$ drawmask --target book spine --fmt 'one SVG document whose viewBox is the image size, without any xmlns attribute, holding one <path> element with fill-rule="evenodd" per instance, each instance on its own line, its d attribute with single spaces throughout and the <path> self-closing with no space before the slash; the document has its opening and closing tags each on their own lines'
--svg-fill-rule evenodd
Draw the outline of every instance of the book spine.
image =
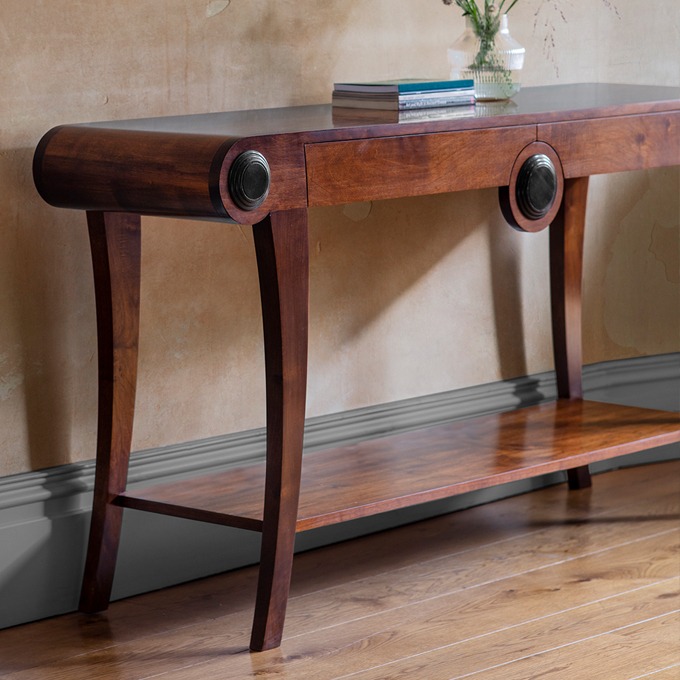
<svg viewBox="0 0 680 680">
<path fill-rule="evenodd" d="M 405 101 L 423 101 L 431 99 L 467 100 L 474 95 L 474 89 L 467 89 L 463 91 L 445 91 L 434 93 L 415 93 L 399 95 L 396 99 L 400 102 Z"/>
<path fill-rule="evenodd" d="M 398 95 L 402 94 L 423 93 L 450 90 L 461 90 L 468 89 L 473 87 L 473 80 L 469 79 L 460 79 L 462 80 L 436 81 L 417 81 L 397 83 L 378 83 L 334 83 L 334 89 L 339 92 L 344 92 L 366 94 L 391 94 Z"/>
<path fill-rule="evenodd" d="M 398 104 L 398 109 L 402 110 L 443 107 L 475 104 L 475 99 L 473 95 L 467 95 L 464 97 L 457 96 L 451 97 L 435 97 L 399 99 Z"/>
<path fill-rule="evenodd" d="M 415 93 L 436 92 L 442 90 L 465 89 L 471 88 L 475 85 L 473 80 L 462 79 L 455 81 L 444 81 L 425 83 L 402 83 L 397 86 L 397 90 L 400 95 Z"/>
</svg>

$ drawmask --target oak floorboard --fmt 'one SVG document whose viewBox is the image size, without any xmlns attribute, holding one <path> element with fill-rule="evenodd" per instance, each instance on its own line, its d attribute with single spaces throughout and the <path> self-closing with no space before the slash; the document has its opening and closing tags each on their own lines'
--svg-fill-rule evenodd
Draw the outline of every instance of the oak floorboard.
<svg viewBox="0 0 680 680">
<path fill-rule="evenodd" d="M 579 543 L 588 540 L 581 530 L 583 523 L 603 525 L 605 534 L 610 535 L 609 524 L 617 525 L 644 517 L 672 526 L 677 517 L 680 487 L 680 461 L 665 464 L 667 472 L 661 476 L 657 465 L 638 467 L 634 476 L 629 469 L 598 476 L 597 494 L 587 490 L 569 494 L 562 485 L 445 515 L 392 530 L 366 536 L 297 555 L 290 597 L 300 597 L 322 589 L 327 589 L 436 560 L 457 560 L 459 555 L 509 540 L 516 541 L 535 534 L 545 528 L 572 527 Z M 255 587 L 256 576 L 242 578 L 253 571 L 243 569 L 162 591 L 162 597 L 157 593 L 138 596 L 135 601 L 157 607 L 159 599 L 166 610 L 177 608 L 184 623 L 194 620 L 193 603 L 201 606 L 196 619 L 200 621 L 206 607 L 212 605 L 211 614 L 223 614 L 226 605 L 252 606 L 252 600 L 243 588 Z M 654 503 L 650 504 L 647 489 L 652 483 L 655 494 Z"/>
<path fill-rule="evenodd" d="M 680 579 L 672 578 L 648 586 L 644 586 L 578 607 L 531 619 L 514 626 L 506 626 L 456 643 L 446 644 L 429 652 L 423 652 L 353 675 L 354 680 L 405 680 L 409 678 L 426 678 L 430 680 L 448 680 L 476 672 L 481 668 L 506 664 L 521 658 L 609 632 L 632 621 L 639 622 L 670 613 L 678 606 Z"/>
<path fill-rule="evenodd" d="M 613 472 L 596 477 L 595 489 L 570 493 L 558 486 L 306 553 L 297 556 L 290 608 L 302 611 L 288 620 L 283 650 L 253 656 L 245 652 L 252 614 L 256 569 L 250 568 L 114 603 L 106 614 L 95 617 L 74 614 L 0 631 L 0 677 L 25 678 L 143 678 L 151 667 L 154 675 L 175 673 L 174 678 L 183 678 L 188 666 L 195 666 L 198 679 L 205 661 L 206 670 L 218 659 L 230 670 L 241 656 L 250 670 L 238 677 L 252 677 L 252 662 L 279 664 L 279 677 L 303 678 L 285 670 L 298 654 L 325 656 L 340 647 L 340 631 L 348 624 L 347 640 L 361 638 L 361 615 L 370 633 L 375 614 L 389 616 L 390 607 L 408 608 L 418 621 L 418 598 L 409 598 L 407 570 L 418 569 L 413 590 L 434 596 L 453 589 L 436 573 L 467 571 L 469 578 L 478 577 L 468 560 L 480 566 L 486 558 L 487 581 L 495 560 L 499 565 L 496 579 L 511 578 L 519 563 L 508 560 L 511 569 L 502 570 L 507 550 L 518 560 L 520 544 L 534 537 L 538 565 L 548 565 L 549 551 L 555 550 L 557 561 L 578 557 L 605 540 L 608 546 L 617 545 L 616 532 L 637 526 L 636 540 L 677 524 L 678 477 L 680 461 Z M 376 597 L 351 596 L 352 588 L 381 589 L 386 599 L 376 606 Z M 459 575 L 457 600 L 482 579 L 466 581 Z M 319 614 L 340 625 L 320 632 Z M 328 601 L 344 592 L 346 611 Z M 318 632 L 328 637 L 313 644 L 309 637 Z M 303 616 L 308 605 L 318 610 L 313 617 Z M 471 597 L 466 607 L 477 609 L 476 597 Z M 430 579 L 430 586 L 417 585 L 420 578 Z M 533 578 L 522 583 L 531 591 Z M 611 560 L 626 572 L 624 563 Z"/>
<path fill-rule="evenodd" d="M 659 538 L 646 541 L 630 537 L 633 532 L 626 532 L 626 538 L 621 541 L 630 541 L 623 548 L 602 531 L 595 532 L 602 540 L 578 544 L 579 537 L 566 534 L 564 542 L 568 545 L 563 552 L 560 547 L 562 532 L 558 532 L 557 540 L 550 540 L 550 536 L 544 534 L 533 537 L 545 543 L 536 548 L 536 556 L 531 556 L 531 541 L 511 542 L 482 549 L 453 560 L 446 559 L 402 569 L 396 573 L 359 580 L 324 591 L 324 598 L 314 594 L 295 599 L 289 611 L 287 632 L 289 637 L 299 629 L 303 635 L 309 630 L 317 631 L 326 627 L 336 627 L 339 622 L 358 620 L 412 605 L 416 606 L 445 597 L 457 597 L 462 592 L 515 578 L 526 580 L 528 585 L 544 580 L 544 572 L 560 571 L 571 572 L 566 565 L 571 561 L 588 557 L 603 570 L 610 560 L 623 570 L 628 558 L 627 545 L 639 543 L 653 551 L 660 545 L 659 562 L 653 566 L 663 578 L 666 574 L 663 554 L 666 549 L 668 527 L 660 522 L 650 524 L 648 529 Z M 639 569 L 634 555 L 632 570 Z M 643 578 L 642 573 L 634 573 L 633 578 Z M 657 578 L 650 573 L 648 578 Z"/>
<path fill-rule="evenodd" d="M 653 671 L 650 673 L 646 673 L 637 677 L 628 679 L 629 680 L 678 680 L 680 677 L 680 662 L 672 665 L 667 668 L 657 671 Z"/>
<path fill-rule="evenodd" d="M 54 680 L 95 680 L 100 668 L 115 667 L 118 680 L 162 674 L 169 679 L 219 677 L 223 680 L 250 677 L 252 667 L 258 678 L 281 677 L 282 672 L 296 678 L 333 678 L 350 670 L 356 672 L 431 648 L 481 634 L 495 626 L 498 619 L 511 626 L 523 622 L 529 611 L 532 617 L 548 615 L 556 609 L 576 607 L 675 574 L 677 558 L 676 551 L 667 547 L 669 533 L 677 536 L 678 530 L 669 530 L 658 535 L 605 551 L 560 563 L 550 568 L 522 574 L 389 610 L 340 625 L 327 625 L 336 620 L 343 620 L 343 612 L 333 609 L 325 619 L 326 627 L 319 625 L 315 632 L 315 616 L 294 620 L 289 634 L 295 641 L 295 648 L 289 652 L 289 639 L 275 653 L 247 654 L 247 635 L 250 619 L 248 611 L 199 625 L 133 641 L 49 664 L 50 677 Z M 8 680 L 34 680 L 42 677 L 45 666 L 8 675 Z M 325 602 L 333 594 L 323 590 L 318 597 Z M 583 574 L 608 574 L 593 580 Z M 328 663 L 328 675 L 321 674 Z"/>
<path fill-rule="evenodd" d="M 646 585 L 654 585 L 658 579 L 666 581 L 677 573 L 677 550 L 666 546 L 670 533 L 597 555 L 576 559 L 546 570 L 521 575 L 390 610 L 374 616 L 288 638 L 275 654 L 257 655 L 248 659 L 212 660 L 197 667 L 195 673 L 188 668 L 166 674 L 167 680 L 197 680 L 204 673 L 225 680 L 237 680 L 245 676 L 251 666 L 256 678 L 263 680 L 284 677 L 319 680 L 356 676 L 363 679 L 363 669 L 384 666 L 402 658 L 416 656 L 445 645 L 460 644 L 469 639 L 485 636 L 501 627 L 513 627 L 569 609 L 584 607 Z M 431 679 L 429 669 L 413 674 L 410 669 L 405 675 L 394 677 Z M 392 680 L 393 669 L 387 674 L 374 676 Z M 491 652 L 482 657 L 482 663 L 488 663 Z M 680 532 L 673 531 L 675 543 L 680 537 Z M 655 563 L 653 576 L 648 563 Z M 612 562 L 617 567 L 612 574 Z M 589 578 L 591 573 L 600 577 Z"/>
<path fill-rule="evenodd" d="M 567 677 L 601 680 L 628 680 L 678 662 L 678 643 L 680 627 L 680 609 L 638 624 L 625 626 L 600 636 L 513 662 L 487 671 L 466 676 L 478 680 L 530 680 L 537 678 L 544 680 L 563 680 Z M 463 676 L 454 676 L 450 680 L 457 680 Z"/>
<path fill-rule="evenodd" d="M 649 506 L 647 489 L 654 488 L 657 505 L 664 496 L 677 497 L 680 462 L 663 464 L 664 475 L 656 464 L 597 476 L 597 492 L 566 493 L 562 485 L 445 515 L 375 535 L 370 535 L 305 553 L 296 558 L 291 594 L 293 598 L 413 565 L 448 557 L 456 560 L 458 554 L 509 539 L 518 539 L 555 524 L 590 522 L 608 512 L 608 522 L 630 515 L 638 505 Z M 0 671 L 18 670 L 164 632 L 241 611 L 252 612 L 257 578 L 257 568 L 246 568 L 113 603 L 106 613 L 94 616 L 73 614 L 0 631 Z"/>
</svg>

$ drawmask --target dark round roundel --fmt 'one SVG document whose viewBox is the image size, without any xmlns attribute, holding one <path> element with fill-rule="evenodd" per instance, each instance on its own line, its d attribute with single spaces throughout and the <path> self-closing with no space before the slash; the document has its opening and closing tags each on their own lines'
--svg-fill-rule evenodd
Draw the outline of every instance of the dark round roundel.
<svg viewBox="0 0 680 680">
<path fill-rule="evenodd" d="M 257 151 L 249 150 L 238 155 L 233 162 L 229 171 L 228 186 L 231 198 L 238 207 L 246 211 L 255 209 L 263 203 L 269 192 L 271 175 L 269 166 L 265 157 Z"/>
<path fill-rule="evenodd" d="M 502 212 L 509 225 L 521 231 L 535 233 L 547 228 L 557 216 L 561 207 L 564 188 L 564 178 L 560 159 L 556 151 L 545 142 L 535 141 L 524 147 L 517 156 L 511 170 L 508 185 L 499 187 L 499 199 Z"/>
<path fill-rule="evenodd" d="M 558 180 L 555 168 L 549 157 L 544 154 L 535 154 L 526 160 L 518 173 L 516 188 L 516 198 L 518 207 L 527 218 L 535 220 L 543 217 L 548 214 L 556 198 Z"/>
</svg>

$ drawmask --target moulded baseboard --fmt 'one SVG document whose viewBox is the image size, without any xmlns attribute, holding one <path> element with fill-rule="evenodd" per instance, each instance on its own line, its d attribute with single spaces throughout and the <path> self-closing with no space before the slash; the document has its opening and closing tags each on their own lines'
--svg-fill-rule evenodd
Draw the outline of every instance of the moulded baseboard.
<svg viewBox="0 0 680 680">
<path fill-rule="evenodd" d="M 72 611 L 76 608 L 86 545 L 94 471 L 94 461 L 7 477 L 0 480 L 0 628 Z M 259 558 L 259 534 L 126 509 L 113 595 L 114 600 L 255 563 Z M 553 372 L 529 376 L 309 419 L 306 427 L 305 450 L 310 451 L 508 409 L 556 398 Z M 133 453 L 129 477 L 131 487 L 183 479 L 263 459 L 266 433 L 261 429 Z M 584 386 L 587 398 L 667 410 L 680 410 L 680 353 L 593 364 L 584 368 Z M 299 534 L 296 550 L 304 550 L 491 501 L 563 481 L 563 475 L 558 473 L 321 529 Z M 679 446 L 669 446 L 593 465 L 594 473 L 626 466 L 680 457 Z"/>
</svg>

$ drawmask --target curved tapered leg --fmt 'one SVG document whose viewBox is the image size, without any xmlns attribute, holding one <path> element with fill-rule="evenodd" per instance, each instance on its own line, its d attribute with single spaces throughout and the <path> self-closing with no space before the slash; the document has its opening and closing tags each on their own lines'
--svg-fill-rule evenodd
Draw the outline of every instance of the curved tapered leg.
<svg viewBox="0 0 680 680">
<path fill-rule="evenodd" d="M 263 318 L 267 393 L 267 457 L 261 561 L 254 621 L 250 647 L 254 652 L 278 647 L 281 641 L 291 577 L 299 494 L 305 410 L 307 368 L 309 272 L 307 221 L 306 209 L 275 213 L 253 228 L 259 276 Z"/>
<path fill-rule="evenodd" d="M 97 319 L 99 392 L 96 475 L 91 526 L 80 603 L 80 611 L 95 612 L 108 608 L 119 542 L 123 508 L 110 504 L 116 495 L 125 490 L 130 452 L 136 386 L 139 318 L 141 233 L 139 216 L 130 214 L 89 212 L 87 216 L 93 264 Z"/>
<path fill-rule="evenodd" d="M 556 373 L 558 397 L 566 399 L 581 399 L 583 395 L 582 384 L 582 339 L 581 296 L 585 218 L 589 177 L 565 179 L 564 193 L 562 205 L 550 229 L 550 251 L 551 297 L 554 357 Z M 574 489 L 586 488 L 592 484 L 588 466 L 568 470 L 569 488 Z"/>
</svg>

